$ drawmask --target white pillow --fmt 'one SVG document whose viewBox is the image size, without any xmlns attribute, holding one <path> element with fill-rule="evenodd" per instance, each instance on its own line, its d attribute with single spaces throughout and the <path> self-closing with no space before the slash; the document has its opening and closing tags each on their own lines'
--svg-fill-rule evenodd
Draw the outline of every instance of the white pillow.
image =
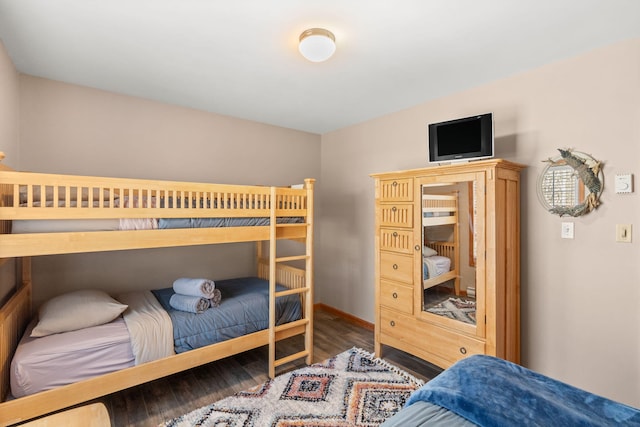
<svg viewBox="0 0 640 427">
<path fill-rule="evenodd" d="M 437 255 L 437 251 L 425 245 L 423 247 L 423 257 L 428 257 L 432 256 Z"/>
<path fill-rule="evenodd" d="M 53 298 L 42 305 L 39 310 L 39 319 L 38 323 L 31 333 L 31 337 L 41 337 L 57 333 L 66 332 L 104 324 L 110 322 L 119 316 L 128 306 L 120 303 L 101 290 L 81 290 L 64 294 Z"/>
</svg>

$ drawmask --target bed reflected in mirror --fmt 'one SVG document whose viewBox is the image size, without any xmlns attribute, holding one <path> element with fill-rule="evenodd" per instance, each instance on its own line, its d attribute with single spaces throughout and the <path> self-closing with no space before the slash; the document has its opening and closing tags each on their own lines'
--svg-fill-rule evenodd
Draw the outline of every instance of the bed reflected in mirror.
<svg viewBox="0 0 640 427">
<path fill-rule="evenodd" d="M 453 184 L 428 184 L 422 186 L 422 235 L 423 293 L 422 311 L 472 325 L 476 324 L 476 262 L 477 242 L 475 226 L 477 219 L 475 189 L 474 181 L 466 181 Z"/>
</svg>

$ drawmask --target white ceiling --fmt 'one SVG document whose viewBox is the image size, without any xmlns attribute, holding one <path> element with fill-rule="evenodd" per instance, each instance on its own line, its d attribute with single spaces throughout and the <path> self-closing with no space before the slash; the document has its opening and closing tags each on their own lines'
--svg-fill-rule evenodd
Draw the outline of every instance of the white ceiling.
<svg viewBox="0 0 640 427">
<path fill-rule="evenodd" d="M 640 37 L 640 0 L 214 0 L 0 0 L 0 36 L 17 69 L 22 73 L 320 134 L 367 120 L 621 40 Z M 325 27 L 336 35 L 337 53 L 326 63 L 309 63 L 297 53 L 298 34 L 310 27 Z"/>
</svg>

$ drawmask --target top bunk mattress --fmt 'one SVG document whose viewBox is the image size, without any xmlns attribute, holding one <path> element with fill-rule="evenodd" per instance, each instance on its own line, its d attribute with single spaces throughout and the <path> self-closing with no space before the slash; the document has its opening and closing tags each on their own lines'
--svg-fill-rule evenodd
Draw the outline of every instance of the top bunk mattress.
<svg viewBox="0 0 640 427">
<path fill-rule="evenodd" d="M 128 219 L 70 219 L 48 220 L 12 220 L 12 233 L 20 234 L 33 233 L 76 232 L 87 231 L 145 230 L 166 229 L 205 228 L 235 227 L 248 226 L 270 226 L 270 217 L 240 217 L 236 218 L 168 218 L 164 219 L 146 218 L 138 219 L 134 218 Z M 304 217 L 278 217 L 276 221 L 279 224 L 289 224 L 304 223 Z"/>
</svg>

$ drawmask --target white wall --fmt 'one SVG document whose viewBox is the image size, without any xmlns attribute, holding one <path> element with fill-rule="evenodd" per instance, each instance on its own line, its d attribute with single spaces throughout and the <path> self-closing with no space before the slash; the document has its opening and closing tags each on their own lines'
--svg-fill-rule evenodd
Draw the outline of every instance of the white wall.
<svg viewBox="0 0 640 427">
<path fill-rule="evenodd" d="M 633 40 L 553 64 L 328 134 L 322 136 L 320 212 L 317 232 L 321 240 L 317 258 L 316 281 L 318 298 L 324 303 L 369 321 L 374 321 L 374 188 L 370 173 L 427 167 L 426 127 L 429 123 L 486 112 L 494 112 L 497 156 L 528 165 L 522 176 L 522 349 L 524 365 L 591 391 L 640 407 L 640 233 L 638 194 L 615 195 L 611 184 L 616 173 L 628 172 L 640 175 L 640 40 Z M 542 160 L 557 156 L 557 148 L 571 148 L 591 154 L 604 163 L 605 187 L 601 205 L 596 212 L 581 218 L 560 218 L 545 211 L 537 200 L 536 180 L 544 165 Z M 615 243 L 614 238 L 616 223 L 635 223 L 634 242 L 630 244 Z M 575 240 L 560 239 L 560 224 L 563 220 L 575 222 Z"/>
<path fill-rule="evenodd" d="M 0 41 L 0 151 L 4 152 L 7 157 L 4 163 L 11 166 L 17 165 L 19 137 L 18 115 L 19 107 L 19 76 L 1 40 Z"/>
<path fill-rule="evenodd" d="M 21 154 L 20 169 L 55 173 L 259 185 L 286 185 L 303 182 L 304 178 L 319 178 L 320 136 L 194 110 L 23 75 L 20 79 L 20 146 Z M 216 280 L 255 274 L 254 244 L 246 243 L 194 247 L 38 257 L 33 259 L 35 304 L 64 291 L 90 286 L 115 292 L 127 289 L 151 289 L 169 287 L 176 277 L 206 277 Z"/>
<path fill-rule="evenodd" d="M 19 109 L 19 79 L 18 74 L 0 39 L 0 151 L 6 155 L 6 160 L 1 160 L 2 164 L 11 167 L 15 167 L 18 161 L 19 127 L 18 113 Z M 14 267 L 13 263 L 5 263 L 0 269 L 0 302 L 12 291 L 11 283 L 14 283 Z"/>
</svg>

